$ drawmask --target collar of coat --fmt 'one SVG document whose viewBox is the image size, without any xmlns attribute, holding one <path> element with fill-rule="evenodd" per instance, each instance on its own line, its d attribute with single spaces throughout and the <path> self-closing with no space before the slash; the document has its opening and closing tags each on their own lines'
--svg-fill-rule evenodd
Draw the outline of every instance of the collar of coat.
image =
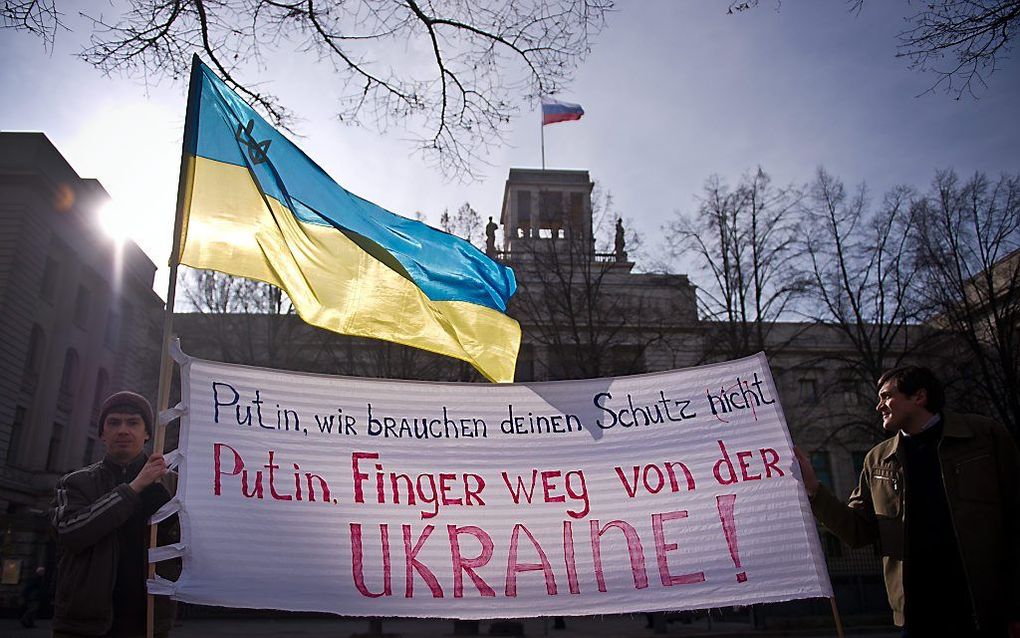
<svg viewBox="0 0 1020 638">
<path fill-rule="evenodd" d="M 974 433 L 971 427 L 965 419 L 961 418 L 959 414 L 947 411 L 941 412 L 941 418 L 943 425 L 943 438 L 947 437 L 954 438 L 972 438 Z M 882 456 L 884 461 L 894 456 L 898 453 L 902 438 L 898 432 L 895 436 L 888 440 L 889 444 L 888 448 Z"/>
<path fill-rule="evenodd" d="M 125 470 L 132 478 L 137 475 L 146 462 L 148 457 L 143 451 L 135 458 L 126 465 L 119 464 L 108 454 L 104 457 L 103 462 L 104 467 L 116 475 Z"/>
</svg>

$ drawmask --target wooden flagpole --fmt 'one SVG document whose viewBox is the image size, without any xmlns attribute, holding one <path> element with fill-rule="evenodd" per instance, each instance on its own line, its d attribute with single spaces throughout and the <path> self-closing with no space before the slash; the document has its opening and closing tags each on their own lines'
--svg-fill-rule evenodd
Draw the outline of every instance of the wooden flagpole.
<svg viewBox="0 0 1020 638">
<path fill-rule="evenodd" d="M 834 619 L 837 636 L 839 638 L 844 638 L 844 631 L 834 596 L 829 598 L 829 599 Z"/>
<path fill-rule="evenodd" d="M 155 431 L 153 441 L 153 454 L 163 454 L 166 428 L 158 417 L 169 407 L 169 398 L 173 369 L 173 362 L 170 352 L 172 333 L 173 313 L 176 291 L 177 276 L 180 257 L 184 212 L 187 206 L 193 177 L 194 163 L 188 159 L 187 146 L 187 126 L 198 113 L 192 113 L 192 101 L 197 95 L 197 75 L 199 59 L 196 54 L 193 58 L 189 87 L 188 102 L 185 127 L 183 137 L 178 189 L 173 236 L 172 249 L 168 264 L 170 269 L 166 302 L 164 312 L 161 355 L 160 362 Z M 154 596 L 147 593 L 146 626 L 146 638 L 154 638 Z M 148 548 L 155 547 L 157 542 L 157 525 L 150 523 Z M 149 562 L 147 577 L 150 581 L 155 575 L 155 563 Z"/>
</svg>

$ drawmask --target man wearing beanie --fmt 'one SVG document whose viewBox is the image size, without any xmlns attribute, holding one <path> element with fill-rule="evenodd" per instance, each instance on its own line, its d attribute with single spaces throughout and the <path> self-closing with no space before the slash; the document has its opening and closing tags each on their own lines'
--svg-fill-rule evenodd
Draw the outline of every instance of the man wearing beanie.
<svg viewBox="0 0 1020 638">
<path fill-rule="evenodd" d="M 146 586 L 149 517 L 170 499 L 175 488 L 176 476 L 168 471 L 162 454 L 147 455 L 143 447 L 153 431 L 153 409 L 145 398 L 132 392 L 123 391 L 111 395 L 102 405 L 99 421 L 99 436 L 107 448 L 104 460 L 62 477 L 56 485 L 53 519 L 57 534 L 58 560 L 57 583 L 53 626 L 55 638 L 70 636 L 102 636 L 117 637 L 144 636 L 146 631 Z M 156 598 L 155 636 L 166 636 L 173 620 L 173 602 L 161 597 Z M 179 526 L 176 516 L 159 525 L 158 546 L 179 540 Z M 172 578 L 177 576 L 160 569 L 161 575 Z"/>
</svg>

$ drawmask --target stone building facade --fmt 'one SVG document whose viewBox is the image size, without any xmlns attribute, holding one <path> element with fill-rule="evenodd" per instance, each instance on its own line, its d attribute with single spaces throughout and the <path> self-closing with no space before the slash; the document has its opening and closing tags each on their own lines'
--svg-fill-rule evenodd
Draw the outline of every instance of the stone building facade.
<svg viewBox="0 0 1020 638">
<path fill-rule="evenodd" d="M 122 388 L 132 388 L 151 396 L 155 394 L 155 382 L 162 301 L 152 288 L 156 267 L 132 241 L 118 246 L 100 230 L 96 216 L 109 197 L 98 181 L 80 178 L 44 134 L 0 132 L 0 397 L 0 532 L 2 536 L 3 582 L 0 586 L 0 607 L 9 607 L 17 597 L 20 580 L 32 573 L 37 565 L 52 566 L 52 543 L 45 542 L 49 535 L 47 511 L 56 479 L 63 473 L 101 458 L 104 449 L 97 433 L 98 407 L 107 394 Z"/>
</svg>

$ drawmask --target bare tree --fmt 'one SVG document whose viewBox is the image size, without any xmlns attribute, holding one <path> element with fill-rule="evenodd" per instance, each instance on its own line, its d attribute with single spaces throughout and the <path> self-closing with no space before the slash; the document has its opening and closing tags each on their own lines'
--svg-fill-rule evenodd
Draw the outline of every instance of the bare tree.
<svg viewBox="0 0 1020 638">
<path fill-rule="evenodd" d="M 25 31 L 42 38 L 47 49 L 52 49 L 56 32 L 65 28 L 60 13 L 57 9 L 55 0 L 5 0 L 0 6 L 0 28 L 8 28 Z"/>
<path fill-rule="evenodd" d="M 286 125 L 291 116 L 278 99 L 255 84 L 248 63 L 279 47 L 301 52 L 332 65 L 341 91 L 337 112 L 341 120 L 385 128 L 394 123 L 407 128 L 423 156 L 453 174 L 472 175 L 490 146 L 504 141 L 520 104 L 563 90 L 589 51 L 594 37 L 602 30 L 613 0 L 504 0 L 493 2 L 350 1 L 317 3 L 306 0 L 129 0 L 123 13 L 112 18 L 91 14 L 92 33 L 80 57 L 104 72 L 151 77 L 186 78 L 192 53 L 198 50 L 229 85 L 278 124 Z M 0 4 L 0 26 L 26 30 L 51 40 L 60 23 L 55 0 L 20 0 Z"/>
<path fill-rule="evenodd" d="M 1020 27 L 1020 0 L 928 0 L 909 18 L 910 26 L 899 34 L 900 43 L 897 56 L 909 58 L 912 68 L 935 73 L 938 78 L 930 90 L 942 87 L 946 92 L 960 97 L 966 94 L 974 96 L 976 85 L 987 89 L 987 78 L 999 69 L 1002 62 L 1008 55 L 1012 38 Z M 856 0 L 859 5 L 864 0 Z"/>
<path fill-rule="evenodd" d="M 548 379 L 589 378 L 643 372 L 645 350 L 660 338 L 660 325 L 664 310 L 657 312 L 652 300 L 644 297 L 632 286 L 628 287 L 616 274 L 617 265 L 610 255 L 597 257 L 589 240 L 574 238 L 555 242 L 545 241 L 536 246 L 528 262 L 516 266 L 520 288 L 512 300 L 509 313 L 521 322 L 532 345 L 542 348 L 548 356 L 540 360 Z"/>
<path fill-rule="evenodd" d="M 909 25 L 898 33 L 898 57 L 907 58 L 915 70 L 935 73 L 937 79 L 928 91 L 941 88 L 958 99 L 965 95 L 975 96 L 976 87 L 987 88 L 987 79 L 1000 68 L 1010 51 L 1012 39 L 1020 27 L 1020 0 L 928 0 L 916 3 L 906 3 L 916 8 L 906 20 Z M 748 11 L 758 6 L 761 0 L 731 0 L 728 13 Z M 865 0 L 846 0 L 851 12 L 858 13 L 864 9 Z M 782 5 L 776 0 L 776 8 Z"/>
<path fill-rule="evenodd" d="M 824 412 L 824 439 L 819 444 L 824 447 L 840 441 L 873 444 L 885 436 L 875 425 L 873 405 L 875 382 L 882 373 L 920 350 L 931 331 L 923 328 L 918 297 L 919 275 L 912 256 L 916 227 L 912 212 L 913 190 L 899 186 L 886 193 L 878 207 L 873 207 L 864 184 L 849 192 L 841 181 L 820 168 L 809 186 L 801 209 L 802 249 L 806 257 L 802 265 L 807 288 L 799 310 L 834 344 L 819 351 L 819 360 L 835 363 L 834 383 L 828 384 L 816 408 Z"/>
<path fill-rule="evenodd" d="M 872 211 L 864 184 L 850 193 L 841 181 L 820 168 L 804 202 L 803 247 L 807 257 L 805 278 L 807 289 L 803 311 L 811 321 L 832 327 L 851 348 L 831 355 L 844 371 L 844 386 L 838 391 L 860 393 L 871 400 L 875 382 L 885 370 L 899 364 L 923 342 L 919 300 L 917 291 L 919 276 L 913 258 L 912 244 L 916 228 L 912 209 L 913 191 L 906 187 L 893 188 L 884 197 L 880 208 Z"/>
<path fill-rule="evenodd" d="M 451 215 L 448 209 L 444 210 L 440 218 L 439 226 L 441 230 L 462 238 L 481 250 L 484 246 L 484 227 L 481 217 L 478 212 L 471 207 L 469 203 L 465 202 Z"/>
<path fill-rule="evenodd" d="M 182 289 L 186 301 L 198 312 L 220 313 L 289 314 L 293 313 L 294 309 L 289 299 L 281 289 L 266 283 L 209 270 L 187 269 L 185 273 L 185 283 Z"/>
<path fill-rule="evenodd" d="M 285 293 L 278 288 L 265 283 L 208 270 L 187 269 L 184 273 L 181 289 L 183 299 L 194 313 L 206 317 L 177 323 L 185 348 L 196 347 L 202 356 L 215 356 L 222 361 L 287 368 L 301 367 L 296 346 L 296 335 L 303 327 Z"/>
<path fill-rule="evenodd" d="M 670 315 L 669 298 L 655 298 L 655 291 L 665 289 L 659 276 L 631 273 L 632 263 L 619 261 L 616 254 L 609 251 L 611 225 L 605 222 L 618 218 L 609 193 L 596 186 L 592 198 L 593 232 L 589 233 L 569 226 L 563 229 L 563 237 L 533 240 L 530 249 L 514 254 L 514 267 L 520 287 L 510 304 L 509 313 L 521 322 L 525 335 L 524 349 L 539 348 L 547 355 L 537 359 L 544 377 L 549 379 L 590 378 L 644 372 L 646 351 L 660 341 Z"/>
<path fill-rule="evenodd" d="M 915 214 L 919 222 L 918 254 L 923 274 L 922 292 L 932 314 L 931 323 L 949 333 L 943 347 L 951 354 L 953 345 L 961 345 L 964 356 L 955 355 L 953 363 L 960 373 L 958 380 L 963 386 L 971 408 L 990 412 L 1010 427 L 1015 436 L 1020 436 L 1020 314 L 1020 175 L 1007 175 L 994 180 L 979 172 L 964 182 L 952 170 L 937 173 L 928 195 L 918 202 Z"/>
<path fill-rule="evenodd" d="M 671 240 L 667 248 L 676 259 L 692 253 L 701 270 L 708 274 L 711 285 L 700 289 L 698 303 L 702 317 L 710 322 L 710 331 L 719 333 L 711 339 L 714 356 L 734 358 L 765 350 L 767 345 L 774 350 L 782 344 L 769 343 L 769 334 L 776 321 L 784 317 L 803 288 L 802 282 L 792 275 L 792 263 L 797 258 L 794 216 L 801 196 L 794 187 L 781 188 L 773 186 L 767 173 L 760 168 L 742 177 L 736 188 L 731 188 L 718 176 L 711 177 L 705 184 L 703 196 L 696 212 L 686 215 L 678 212 L 674 221 L 664 229 Z"/>
</svg>

